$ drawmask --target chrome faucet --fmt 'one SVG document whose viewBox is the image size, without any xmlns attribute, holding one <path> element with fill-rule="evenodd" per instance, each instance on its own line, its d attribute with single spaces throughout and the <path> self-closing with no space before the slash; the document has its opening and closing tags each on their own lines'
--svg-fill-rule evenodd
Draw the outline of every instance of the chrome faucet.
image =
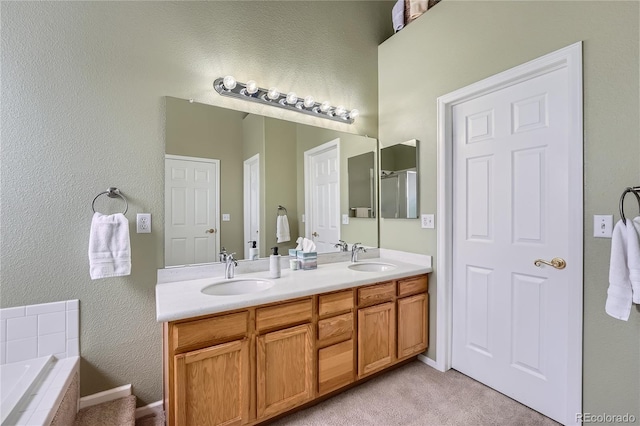
<svg viewBox="0 0 640 426">
<path fill-rule="evenodd" d="M 219 261 L 222 262 L 226 262 L 228 253 L 227 252 L 224 246 L 223 246 L 219 254 Z"/>
<path fill-rule="evenodd" d="M 335 244 L 334 243 L 334 248 L 340 248 L 340 251 L 343 252 L 347 252 L 348 250 L 348 245 L 345 241 L 341 240 L 339 240 L 339 242 Z"/>
<path fill-rule="evenodd" d="M 354 263 L 358 261 L 358 255 L 359 251 L 366 252 L 366 250 L 363 246 L 359 245 L 362 243 L 355 243 L 352 245 L 351 256 L 351 262 L 353 262 Z"/>
<path fill-rule="evenodd" d="M 233 252 L 235 253 L 226 254 L 225 259 L 226 264 L 225 265 L 225 277 L 226 279 L 230 279 L 234 278 L 235 270 L 235 266 L 237 266 L 237 262 L 234 256 L 237 253 Z"/>
</svg>

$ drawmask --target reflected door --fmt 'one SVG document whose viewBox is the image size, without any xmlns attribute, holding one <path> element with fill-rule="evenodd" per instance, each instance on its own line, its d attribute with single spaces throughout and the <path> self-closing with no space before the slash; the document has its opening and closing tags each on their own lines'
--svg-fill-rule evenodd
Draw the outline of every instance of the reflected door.
<svg viewBox="0 0 640 426">
<path fill-rule="evenodd" d="M 260 158 L 258 153 L 252 157 L 244 161 L 244 179 L 243 183 L 244 199 L 244 229 L 245 249 L 244 259 L 250 259 L 249 248 L 250 248 L 249 241 L 256 241 L 257 247 L 260 248 L 259 218 L 260 212 Z"/>
<path fill-rule="evenodd" d="M 570 250 L 569 223 L 582 213 L 579 208 L 570 209 L 567 194 L 583 189 L 570 186 L 568 171 L 573 160 L 569 155 L 568 125 L 569 121 L 568 70 L 563 68 L 453 106 L 454 176 L 453 327 L 452 367 L 558 421 L 564 422 L 567 407 L 570 328 L 567 312 L 570 298 L 569 271 L 572 266 L 569 258 L 567 268 L 562 270 L 549 266 L 535 267 L 534 259 L 566 258 Z"/>
<path fill-rule="evenodd" d="M 165 266 L 190 265 L 214 262 L 218 260 L 219 240 L 219 160 L 204 159 L 178 156 L 165 155 Z"/>
<path fill-rule="evenodd" d="M 334 246 L 340 238 L 340 192 L 339 139 L 337 139 L 305 152 L 305 174 L 307 190 L 305 200 L 306 220 L 306 237 L 314 241 L 317 251 L 322 252 L 335 251 Z"/>
</svg>

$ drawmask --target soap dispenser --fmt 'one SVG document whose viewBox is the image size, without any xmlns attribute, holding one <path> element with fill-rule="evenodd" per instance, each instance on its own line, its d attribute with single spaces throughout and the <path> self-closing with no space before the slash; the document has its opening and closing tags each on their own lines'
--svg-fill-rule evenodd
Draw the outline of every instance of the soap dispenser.
<svg viewBox="0 0 640 426">
<path fill-rule="evenodd" d="M 280 278 L 281 274 L 280 256 L 278 253 L 278 247 L 271 247 L 272 253 L 270 257 L 270 261 L 269 276 L 271 278 Z"/>
<path fill-rule="evenodd" d="M 249 241 L 250 246 L 249 253 L 249 260 L 258 260 L 259 258 L 259 250 L 256 245 L 258 243 L 255 241 Z"/>
</svg>

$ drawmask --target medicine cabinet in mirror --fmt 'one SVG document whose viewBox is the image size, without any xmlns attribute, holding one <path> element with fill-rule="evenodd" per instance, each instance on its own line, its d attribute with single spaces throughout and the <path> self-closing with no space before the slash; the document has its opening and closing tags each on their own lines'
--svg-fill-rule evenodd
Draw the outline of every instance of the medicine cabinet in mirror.
<svg viewBox="0 0 640 426">
<path fill-rule="evenodd" d="M 418 155 L 419 143 L 415 139 L 383 148 L 380 152 L 380 218 L 410 219 L 418 218 L 419 201 L 418 196 Z"/>
</svg>

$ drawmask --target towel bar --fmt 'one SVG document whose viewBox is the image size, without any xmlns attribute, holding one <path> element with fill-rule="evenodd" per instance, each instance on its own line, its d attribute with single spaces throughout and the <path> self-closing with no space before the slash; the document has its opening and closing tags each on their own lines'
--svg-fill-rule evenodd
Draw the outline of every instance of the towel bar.
<svg viewBox="0 0 640 426">
<path fill-rule="evenodd" d="M 106 195 L 110 198 L 114 198 L 119 197 L 123 199 L 125 203 L 125 209 L 123 213 L 122 212 L 123 215 L 127 213 L 128 209 L 128 202 L 127 200 L 118 188 L 114 187 L 110 187 L 105 191 L 100 193 L 93 199 L 92 204 L 92 209 L 94 213 L 96 213 L 95 206 L 95 201 L 102 195 Z"/>
</svg>

